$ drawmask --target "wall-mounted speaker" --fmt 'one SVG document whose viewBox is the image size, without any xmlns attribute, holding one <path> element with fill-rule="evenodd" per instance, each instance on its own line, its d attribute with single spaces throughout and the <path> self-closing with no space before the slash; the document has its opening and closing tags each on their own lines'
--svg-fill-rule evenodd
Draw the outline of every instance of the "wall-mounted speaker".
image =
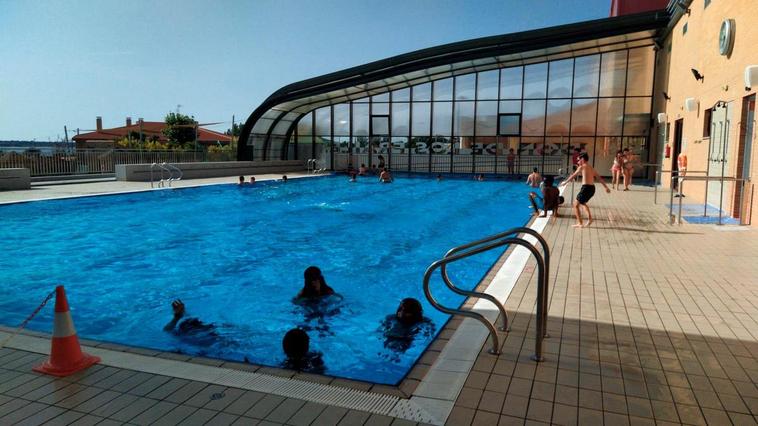
<svg viewBox="0 0 758 426">
<path fill-rule="evenodd" d="M 758 86 L 758 65 L 750 65 L 745 68 L 745 88 L 748 89 Z"/>
<path fill-rule="evenodd" d="M 695 98 L 690 97 L 692 98 L 686 98 L 685 100 L 684 107 L 685 105 L 685 110 L 689 112 L 694 112 L 698 110 L 698 100 Z"/>
</svg>

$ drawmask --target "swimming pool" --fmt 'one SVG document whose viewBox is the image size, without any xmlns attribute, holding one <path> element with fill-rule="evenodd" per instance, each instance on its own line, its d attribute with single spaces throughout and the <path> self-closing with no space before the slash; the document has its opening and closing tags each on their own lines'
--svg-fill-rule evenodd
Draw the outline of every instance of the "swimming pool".
<svg viewBox="0 0 758 426">
<path fill-rule="evenodd" d="M 448 317 L 430 307 L 423 296 L 422 279 L 425 268 L 453 246 L 526 223 L 530 214 L 526 195 L 530 189 L 519 182 L 413 178 L 401 178 L 388 185 L 369 177 L 350 184 L 343 175 L 281 182 L 261 182 L 253 186 L 222 185 L 5 205 L 0 207 L 0 324 L 15 325 L 22 321 L 57 284 L 65 285 L 79 337 L 171 351 L 278 367 L 284 359 L 280 341 L 287 330 L 298 325 L 309 331 L 312 350 L 322 351 L 327 375 L 394 385 L 403 378 L 435 336 L 418 336 L 405 352 L 386 347 L 379 325 L 386 315 L 393 314 L 401 298 L 414 297 L 422 301 L 425 312 L 439 331 Z M 303 284 L 303 270 L 310 265 L 320 266 L 329 285 L 344 297 L 328 316 L 313 315 L 291 301 Z M 187 339 L 163 331 L 163 327 L 172 317 L 170 301 L 180 297 L 186 305 L 188 315 L 216 325 L 218 336 L 210 342 Z M 453 281 L 473 289 L 500 253 L 491 252 L 450 265 Z M 29 328 L 49 332 L 52 327 L 52 308 L 47 308 L 30 323 Z M 460 304 L 463 299 L 440 289 L 439 299 L 448 304 Z M 445 287 L 437 277 L 432 288 Z"/>
</svg>

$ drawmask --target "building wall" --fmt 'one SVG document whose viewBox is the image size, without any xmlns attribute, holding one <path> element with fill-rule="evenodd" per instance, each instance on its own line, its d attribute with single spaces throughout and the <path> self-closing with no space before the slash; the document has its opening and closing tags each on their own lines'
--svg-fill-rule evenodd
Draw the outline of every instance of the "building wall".
<svg viewBox="0 0 758 426">
<path fill-rule="evenodd" d="M 743 107 L 743 98 L 756 93 L 756 87 L 746 91 L 744 85 L 744 71 L 746 66 L 758 64 L 758 11 L 753 0 L 712 0 L 705 8 L 706 0 L 694 0 L 690 6 L 690 16 L 684 14 L 667 37 L 658 53 L 657 63 L 654 108 L 653 113 L 666 112 L 669 131 L 665 131 L 666 125 L 656 123 L 653 133 L 657 135 L 658 144 L 654 148 L 662 160 L 662 170 L 670 170 L 675 159 L 673 153 L 675 120 L 683 119 L 683 150 L 688 156 L 690 171 L 707 170 L 710 138 L 704 136 L 705 111 L 719 101 L 728 101 L 732 119 L 728 147 L 729 167 L 724 176 L 735 176 L 741 134 Z M 736 26 L 734 47 L 730 58 L 719 54 L 719 32 L 723 19 L 734 18 Z M 706 191 L 704 182 L 689 182 L 685 184 L 686 203 L 704 202 Z M 739 206 L 732 206 L 734 192 L 739 189 L 739 185 L 725 185 L 724 210 L 730 213 Z M 758 176 L 758 157 L 754 129 L 751 174 L 753 182 Z M 697 111 L 689 112 L 684 109 L 685 99 L 691 97 L 698 99 L 700 105 Z M 673 146 L 671 158 L 663 158 L 665 140 Z M 670 174 L 664 172 L 662 182 L 663 188 L 670 188 Z M 757 204 L 755 199 L 751 206 L 743 206 L 743 216 L 753 211 Z M 696 69 L 704 76 L 704 80 L 698 82 L 690 69 Z M 745 198 L 749 202 L 753 185 L 749 183 Z M 718 205 L 718 200 L 708 200 L 709 204 Z M 664 98 L 663 91 L 670 95 L 670 101 Z"/>
</svg>

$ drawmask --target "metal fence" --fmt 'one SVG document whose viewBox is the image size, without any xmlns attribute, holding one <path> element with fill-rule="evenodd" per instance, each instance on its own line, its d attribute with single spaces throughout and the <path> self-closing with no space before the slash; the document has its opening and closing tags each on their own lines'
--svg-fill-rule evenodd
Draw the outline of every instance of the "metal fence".
<svg viewBox="0 0 758 426">
<path fill-rule="evenodd" d="M 0 168 L 29 168 L 31 176 L 51 176 L 85 174 L 111 174 L 115 172 L 115 164 L 175 163 L 223 161 L 236 161 L 236 152 L 177 151 L 168 150 L 164 151 L 122 150 L 113 149 L 101 150 L 88 149 L 88 150 L 57 151 L 45 153 L 36 151 L 20 153 L 12 151 L 4 152 L 0 151 Z"/>
</svg>

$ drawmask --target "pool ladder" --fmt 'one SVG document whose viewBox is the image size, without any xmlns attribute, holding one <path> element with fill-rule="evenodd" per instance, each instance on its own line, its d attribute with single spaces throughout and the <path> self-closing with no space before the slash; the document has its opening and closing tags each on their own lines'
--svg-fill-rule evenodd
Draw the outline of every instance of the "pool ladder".
<svg viewBox="0 0 758 426">
<path fill-rule="evenodd" d="M 489 352 L 493 354 L 500 354 L 500 346 L 499 339 L 495 326 L 483 315 L 474 311 L 443 306 L 432 296 L 429 285 L 430 279 L 435 270 L 439 268 L 444 282 L 449 289 L 460 295 L 488 300 L 498 308 L 502 321 L 501 331 L 509 331 L 507 315 L 503 304 L 498 301 L 496 297 L 489 294 L 461 289 L 452 283 L 447 272 L 447 265 L 456 261 L 508 245 L 514 244 L 526 248 L 537 261 L 538 272 L 537 303 L 537 322 L 535 346 L 535 353 L 531 358 L 538 362 L 544 360 L 542 353 L 542 339 L 548 337 L 546 328 L 548 304 L 548 283 L 550 256 L 549 248 L 546 240 L 535 230 L 525 227 L 516 227 L 500 233 L 466 244 L 455 247 L 449 250 L 443 258 L 432 263 L 427 269 L 424 275 L 423 282 L 424 293 L 432 306 L 444 313 L 464 316 L 478 320 L 487 328 L 492 342 L 492 346 Z M 540 243 L 544 256 L 540 254 L 535 245 L 517 235 L 526 234 L 532 236 Z"/>
<path fill-rule="evenodd" d="M 150 167 L 150 182 L 151 188 L 154 188 L 154 171 L 156 168 L 160 170 L 160 180 L 156 183 L 159 188 L 168 186 L 171 187 L 172 182 L 175 181 L 181 180 L 183 176 L 181 169 L 174 165 L 169 163 L 164 162 L 162 163 L 152 163 Z M 168 174 L 168 178 L 164 178 L 166 174 Z M 174 177 L 174 173 L 176 173 L 176 177 Z"/>
</svg>

